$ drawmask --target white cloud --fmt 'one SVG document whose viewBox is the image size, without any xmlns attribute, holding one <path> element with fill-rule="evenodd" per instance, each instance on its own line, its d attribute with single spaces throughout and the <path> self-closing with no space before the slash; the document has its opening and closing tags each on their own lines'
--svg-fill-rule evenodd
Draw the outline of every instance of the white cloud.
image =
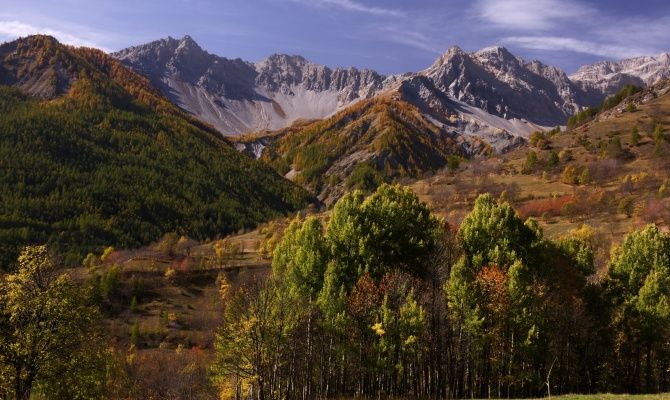
<svg viewBox="0 0 670 400">
<path fill-rule="evenodd" d="M 92 41 L 76 35 L 59 30 L 43 27 L 39 27 L 14 20 L 0 20 L 0 37 L 9 40 L 36 34 L 43 34 L 53 36 L 61 42 L 67 44 L 78 46 L 83 46 L 101 48 Z"/>
<path fill-rule="evenodd" d="M 340 8 L 349 11 L 359 12 L 381 16 L 401 17 L 403 14 L 400 10 L 385 8 L 369 6 L 357 1 L 351 0 L 289 0 L 291 1 L 307 5 L 320 6 L 331 6 Z"/>
<path fill-rule="evenodd" d="M 517 45 L 527 49 L 557 51 L 570 51 L 606 57 L 619 58 L 625 58 L 648 54 L 648 52 L 635 47 L 630 47 L 622 45 L 590 42 L 569 37 L 551 36 L 511 36 L 503 39 L 503 43 Z"/>
<path fill-rule="evenodd" d="M 444 49 L 438 49 L 430 38 L 421 32 L 414 31 L 393 25 L 383 25 L 374 27 L 379 36 L 388 40 L 431 53 L 438 55 L 442 53 Z"/>
<path fill-rule="evenodd" d="M 480 18 L 499 27 L 523 30 L 546 30 L 556 27 L 561 23 L 586 17 L 594 11 L 590 7 L 570 0 L 480 0 L 475 7 L 475 14 Z"/>
<path fill-rule="evenodd" d="M 653 54 L 666 49 L 670 39 L 670 17 L 619 16 L 610 14 L 604 9 L 597 9 L 581 0 L 477 0 L 470 13 L 478 20 L 488 22 L 488 26 L 484 25 L 484 29 L 496 34 L 503 36 L 502 43 L 532 50 L 559 51 L 568 51 L 608 58 L 617 59 Z"/>
</svg>

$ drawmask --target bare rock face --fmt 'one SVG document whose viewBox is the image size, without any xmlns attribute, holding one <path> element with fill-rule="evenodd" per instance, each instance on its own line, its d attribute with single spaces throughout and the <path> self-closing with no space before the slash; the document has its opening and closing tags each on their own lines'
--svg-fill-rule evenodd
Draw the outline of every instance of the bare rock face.
<svg viewBox="0 0 670 400">
<path fill-rule="evenodd" d="M 436 87 L 458 100 L 470 105 L 484 110 L 490 114 L 507 119 L 523 119 L 542 126 L 551 126 L 563 124 L 567 117 L 578 110 L 583 96 L 580 89 L 572 83 L 561 69 L 546 66 L 538 61 L 527 62 L 513 55 L 503 47 L 492 47 L 483 49 L 473 53 L 466 53 L 457 47 L 449 50 L 429 68 L 421 73 L 435 82 Z"/>
<path fill-rule="evenodd" d="M 670 77 L 670 53 L 663 53 L 657 56 L 646 56 L 626 59 L 619 61 L 604 61 L 593 64 L 580 67 L 577 72 L 570 76 L 570 79 L 582 86 L 585 90 L 603 94 L 607 96 L 614 94 L 620 90 L 625 84 L 633 84 L 637 86 L 650 86 Z"/>
<path fill-rule="evenodd" d="M 215 127 L 224 135 L 238 135 L 243 133 L 280 130 L 298 121 L 327 118 L 362 100 L 389 94 L 415 105 L 438 126 L 460 135 L 474 136 L 487 142 L 497 151 L 504 151 L 519 144 L 520 138 L 527 137 L 532 131 L 565 124 L 566 119 L 584 107 L 596 105 L 627 83 L 647 85 L 670 75 L 670 56 L 646 57 L 613 63 L 605 62 L 583 67 L 570 78 L 559 68 L 548 66 L 538 61 L 527 61 L 515 56 L 503 47 L 491 47 L 470 53 L 453 46 L 424 71 L 386 77 L 370 70 L 351 68 L 332 68 L 312 63 L 300 56 L 277 54 L 255 64 L 238 59 L 232 60 L 207 53 L 189 37 L 178 39 L 169 38 L 119 51 L 113 55 L 126 64 L 148 76 L 163 93 L 183 109 Z"/>
<path fill-rule="evenodd" d="M 233 60 L 210 54 L 200 48 L 188 35 L 180 40 L 169 38 L 119 51 L 113 55 L 126 64 L 148 76 L 168 97 L 181 107 L 214 126 L 223 133 L 233 135 L 248 132 L 279 129 L 289 125 L 298 119 L 313 119 L 324 118 L 362 98 L 372 97 L 381 89 L 384 77 L 372 71 L 340 68 L 333 70 L 327 67 L 311 63 L 299 56 L 274 55 L 258 63 L 254 64 L 237 59 Z"/>
</svg>

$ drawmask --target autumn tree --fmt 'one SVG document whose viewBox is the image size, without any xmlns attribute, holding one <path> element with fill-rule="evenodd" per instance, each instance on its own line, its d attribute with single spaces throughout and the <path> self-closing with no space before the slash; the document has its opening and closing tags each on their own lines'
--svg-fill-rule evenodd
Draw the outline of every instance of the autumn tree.
<svg viewBox="0 0 670 400">
<path fill-rule="evenodd" d="M 0 390 L 4 397 L 28 400 L 35 393 L 49 394 L 49 398 L 85 399 L 102 397 L 105 382 L 104 378 L 106 358 L 97 328 L 98 312 L 90 303 L 87 291 L 78 287 L 68 275 L 58 270 L 56 262 L 45 246 L 26 247 L 19 257 L 17 271 L 8 275 L 2 282 L 0 288 Z"/>
</svg>

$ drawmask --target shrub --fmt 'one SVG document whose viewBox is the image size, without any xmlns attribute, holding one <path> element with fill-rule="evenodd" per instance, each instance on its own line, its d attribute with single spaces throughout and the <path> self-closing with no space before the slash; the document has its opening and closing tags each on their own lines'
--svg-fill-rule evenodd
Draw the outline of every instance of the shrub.
<svg viewBox="0 0 670 400">
<path fill-rule="evenodd" d="M 631 145 L 635 147 L 636 146 L 638 146 L 640 138 L 640 136 L 639 131 L 637 127 L 634 127 L 632 132 L 631 135 Z"/>
<path fill-rule="evenodd" d="M 384 182 L 384 178 L 380 172 L 368 163 L 358 163 L 346 181 L 346 185 L 348 189 L 360 189 L 367 193 L 373 192 L 379 186 Z"/>
<path fill-rule="evenodd" d="M 106 248 L 105 249 L 100 257 L 100 261 L 104 263 L 111 255 L 114 251 L 114 247 L 110 246 Z"/>
<path fill-rule="evenodd" d="M 558 164 L 560 160 L 559 154 L 552 150 L 549 154 L 547 161 L 547 165 L 549 168 L 553 168 L 558 165 Z"/>
<path fill-rule="evenodd" d="M 529 150 L 526 156 L 526 160 L 524 165 L 522 171 L 524 174 L 528 174 L 532 173 L 535 169 L 538 161 L 538 158 L 537 153 L 531 150 L 530 152 Z"/>
<path fill-rule="evenodd" d="M 564 149 L 560 151 L 559 156 L 559 160 L 562 162 L 568 162 L 573 160 L 574 159 L 572 150 L 568 149 Z"/>
<path fill-rule="evenodd" d="M 529 141 L 530 145 L 538 148 L 539 149 L 544 149 L 548 147 L 549 143 L 547 137 L 544 132 L 535 131 L 531 135 L 529 139 Z"/>
<path fill-rule="evenodd" d="M 619 201 L 618 208 L 619 213 L 624 214 L 629 218 L 632 216 L 634 209 L 634 203 L 632 197 L 628 196 L 626 196 Z"/>
<path fill-rule="evenodd" d="M 670 189 L 670 181 L 667 180 L 663 182 L 659 188 L 658 191 L 659 196 L 663 197 L 667 196 Z"/>
<path fill-rule="evenodd" d="M 174 268 L 170 267 L 168 268 L 167 268 L 164 274 L 164 276 L 169 282 L 174 283 L 176 280 L 177 275 L 177 271 Z"/>
<path fill-rule="evenodd" d="M 566 195 L 555 198 L 539 199 L 526 202 L 526 203 L 519 208 L 518 213 L 524 218 L 532 217 L 557 216 L 561 215 L 566 204 L 571 203 L 574 199 L 572 195 Z"/>
<path fill-rule="evenodd" d="M 665 138 L 665 136 L 663 132 L 663 128 L 661 124 L 656 124 L 653 134 L 654 143 L 659 144 L 663 142 Z"/>
<path fill-rule="evenodd" d="M 634 190 L 634 186 L 633 181 L 631 177 L 631 175 L 626 175 L 619 186 L 619 191 L 623 193 L 630 193 Z"/>
<path fill-rule="evenodd" d="M 583 185 L 589 184 L 591 180 L 589 170 L 588 168 L 584 167 L 581 172 L 578 179 L 578 184 Z"/>
<path fill-rule="evenodd" d="M 456 156 L 450 155 L 447 159 L 447 166 L 449 170 L 453 172 L 458 170 L 460 166 L 460 158 Z"/>
</svg>

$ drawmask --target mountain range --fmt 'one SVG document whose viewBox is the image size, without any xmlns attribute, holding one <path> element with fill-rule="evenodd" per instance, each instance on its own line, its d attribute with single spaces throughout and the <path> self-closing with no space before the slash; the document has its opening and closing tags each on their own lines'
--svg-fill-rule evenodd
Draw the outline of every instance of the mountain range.
<svg viewBox="0 0 670 400">
<path fill-rule="evenodd" d="M 147 244 L 171 231 L 205 240 L 236 231 L 305 207 L 312 198 L 306 191 L 278 175 L 273 169 L 238 152 L 219 132 L 182 111 L 157 91 L 146 78 L 128 69 L 117 60 L 99 50 L 66 46 L 48 36 L 32 36 L 0 45 L 0 205 L 0 268 L 8 267 L 23 246 L 32 243 L 48 243 L 66 255 L 66 263 L 77 263 L 90 251 L 98 252 L 110 245 L 129 248 Z"/>
<path fill-rule="evenodd" d="M 584 107 L 597 105 L 626 84 L 648 85 L 670 76 L 670 56 L 666 53 L 656 57 L 643 57 L 615 62 L 605 62 L 583 67 L 570 77 L 558 68 L 516 57 L 505 48 L 496 46 L 469 53 L 457 47 L 451 48 L 426 69 L 419 72 L 388 76 L 367 69 L 345 68 L 331 68 L 309 62 L 302 57 L 276 54 L 256 63 L 222 57 L 205 52 L 189 35 L 180 39 L 168 38 L 122 50 L 111 55 L 144 75 L 169 98 L 183 109 L 218 129 L 224 136 L 282 129 L 302 119 L 312 120 L 329 117 L 359 101 L 394 92 L 402 94 L 403 99 L 415 105 L 439 127 L 458 135 L 479 137 L 492 145 L 495 150 L 503 151 L 515 145 L 517 136 L 526 137 L 535 130 L 564 124 L 567 118 Z"/>
<path fill-rule="evenodd" d="M 108 243 L 129 247 L 147 243 L 174 230 L 202 240 L 252 225 L 303 207 L 314 199 L 303 188 L 329 205 L 353 187 L 368 187 L 375 182 L 420 177 L 474 156 L 505 152 L 523 145 L 533 131 L 564 124 L 567 117 L 587 106 L 596 105 L 626 84 L 651 85 L 670 76 L 669 54 L 582 66 L 572 77 L 555 67 L 517 57 L 503 47 L 490 47 L 472 53 L 453 46 L 424 71 L 388 76 L 367 69 L 335 68 L 314 64 L 299 56 L 275 55 L 256 63 L 220 57 L 206 52 L 191 37 L 163 39 L 110 54 L 97 50 L 65 46 L 49 36 L 33 36 L 0 45 L 0 132 L 2 157 L 0 180 L 2 264 L 13 258 L 24 243 L 53 242 L 69 250 L 71 258 Z"/>
</svg>

